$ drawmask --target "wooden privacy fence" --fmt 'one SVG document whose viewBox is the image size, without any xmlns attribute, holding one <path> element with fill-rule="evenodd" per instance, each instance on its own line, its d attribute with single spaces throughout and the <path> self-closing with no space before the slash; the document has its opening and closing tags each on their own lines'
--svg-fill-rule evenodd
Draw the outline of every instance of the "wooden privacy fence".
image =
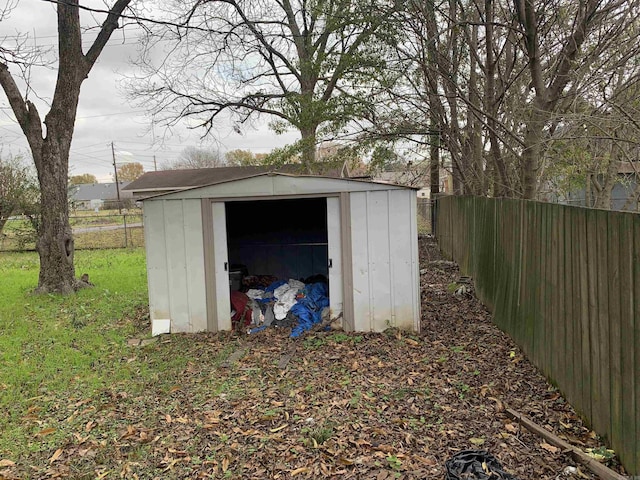
<svg viewBox="0 0 640 480">
<path fill-rule="evenodd" d="M 437 237 L 440 248 L 460 265 L 462 272 L 473 277 L 478 298 L 493 311 L 495 323 L 512 336 L 528 356 L 561 391 L 597 432 L 607 438 L 629 473 L 640 476 L 640 215 L 519 200 L 466 197 L 440 197 L 437 203 Z"/>
</svg>

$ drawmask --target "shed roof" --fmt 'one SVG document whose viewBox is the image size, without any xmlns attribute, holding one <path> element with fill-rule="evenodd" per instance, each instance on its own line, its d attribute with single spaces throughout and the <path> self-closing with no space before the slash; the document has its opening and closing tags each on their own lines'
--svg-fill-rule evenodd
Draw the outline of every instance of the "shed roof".
<svg viewBox="0 0 640 480">
<path fill-rule="evenodd" d="M 208 185 L 202 185 L 168 191 L 151 195 L 143 200 L 167 199 L 186 199 L 224 197 L 244 198 L 266 196 L 312 195 L 333 194 L 340 192 L 399 190 L 417 190 L 419 188 L 367 180 L 314 175 L 296 175 L 279 172 L 264 172 L 241 178 L 215 182 Z"/>
<path fill-rule="evenodd" d="M 247 178 L 257 175 L 272 172 L 295 174 L 303 173 L 303 166 L 299 164 L 287 164 L 279 167 L 271 165 L 259 166 L 239 166 L 193 169 L 172 170 L 148 172 L 126 186 L 126 190 L 144 192 L 174 191 L 194 187 L 209 185 Z M 319 164 L 325 168 L 321 168 L 323 176 L 339 178 L 341 169 L 336 167 L 333 163 Z"/>
</svg>

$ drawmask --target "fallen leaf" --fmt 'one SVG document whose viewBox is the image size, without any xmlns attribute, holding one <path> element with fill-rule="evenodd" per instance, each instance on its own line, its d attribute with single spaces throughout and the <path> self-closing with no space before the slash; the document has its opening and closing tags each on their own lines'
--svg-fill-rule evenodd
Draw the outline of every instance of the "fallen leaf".
<svg viewBox="0 0 640 480">
<path fill-rule="evenodd" d="M 295 476 L 302 473 L 306 473 L 310 471 L 309 467 L 301 467 L 291 471 L 290 474 L 291 476 Z"/>
<path fill-rule="evenodd" d="M 54 428 L 46 428 L 36 433 L 36 436 L 45 436 L 53 433 L 57 430 Z"/>
<path fill-rule="evenodd" d="M 470 442 L 475 445 L 481 445 L 485 443 L 485 439 L 483 438 L 479 438 L 475 437 L 469 439 Z"/>
<path fill-rule="evenodd" d="M 49 460 L 50 465 L 51 464 L 55 462 L 62 454 L 63 453 L 63 449 L 57 449 Z"/>
<path fill-rule="evenodd" d="M 225 457 L 222 462 L 222 469 L 223 473 L 226 473 L 227 469 L 228 470 L 230 462 L 228 457 Z"/>
<path fill-rule="evenodd" d="M 281 430 L 282 430 L 288 426 L 288 424 L 285 424 L 281 426 L 270 430 L 271 433 L 275 433 Z"/>
<path fill-rule="evenodd" d="M 545 442 L 542 442 L 540 445 L 541 448 L 555 454 L 556 453 L 559 451 L 559 448 L 549 444 Z"/>
<path fill-rule="evenodd" d="M 0 467 L 10 467 L 15 465 L 15 462 L 12 461 L 7 459 L 1 459 L 0 462 Z"/>
<path fill-rule="evenodd" d="M 512 423 L 508 423 L 506 424 L 505 425 L 505 429 L 511 433 L 516 433 L 518 430 L 518 426 Z"/>
<path fill-rule="evenodd" d="M 415 455 L 411 457 L 424 465 L 430 466 L 434 466 L 437 462 L 434 459 L 422 457 L 420 456 Z"/>
</svg>

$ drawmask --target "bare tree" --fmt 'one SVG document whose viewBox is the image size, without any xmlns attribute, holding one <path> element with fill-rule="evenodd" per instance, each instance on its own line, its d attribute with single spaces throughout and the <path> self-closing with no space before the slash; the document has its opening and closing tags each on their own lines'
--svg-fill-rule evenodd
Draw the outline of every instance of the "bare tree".
<svg viewBox="0 0 640 480">
<path fill-rule="evenodd" d="M 557 0 L 518 0 L 514 3 L 498 0 L 434 0 L 425 2 L 409 2 L 409 11 L 404 23 L 405 39 L 394 47 L 398 68 L 404 75 L 386 91 L 387 101 L 376 101 L 389 109 L 372 120 L 374 136 L 384 139 L 412 141 L 430 151 L 433 167 L 441 160 L 451 167 L 456 192 L 532 198 L 546 197 L 550 186 L 562 184 L 561 177 L 589 174 L 595 189 L 602 189 L 601 201 L 606 204 L 611 180 L 617 178 L 616 164 L 631 159 L 632 119 L 637 118 L 631 95 L 616 97 L 622 101 L 614 102 L 614 90 L 628 91 L 638 78 L 638 62 L 632 60 L 640 54 L 637 35 L 640 26 L 637 0 L 584 0 L 568 4 Z M 573 154 L 582 148 L 591 154 L 588 159 Z M 586 163 L 580 168 L 566 161 L 571 158 Z M 624 110 L 626 126 L 621 123 Z M 612 164 L 607 159 L 617 157 Z"/>
<path fill-rule="evenodd" d="M 42 217 L 37 244 L 40 261 L 38 292 L 71 293 L 81 285 L 75 278 L 73 238 L 69 220 L 67 183 L 69 152 L 73 134 L 81 85 L 88 75 L 114 30 L 118 27 L 118 19 L 131 0 L 117 0 L 103 22 L 96 38 L 85 54 L 83 50 L 78 0 L 65 0 L 57 3 L 58 45 L 57 81 L 50 109 L 44 119 L 45 131 L 37 108 L 21 91 L 9 66 L 16 61 L 2 50 L 0 54 L 0 82 L 15 116 L 28 141 L 37 171 L 41 194 L 41 209 Z"/>
<path fill-rule="evenodd" d="M 214 168 L 226 166 L 226 161 L 217 149 L 206 149 L 194 147 L 188 147 L 182 150 L 182 151 L 177 159 L 162 166 L 164 170 L 186 169 L 209 168 Z"/>
<path fill-rule="evenodd" d="M 151 105 L 155 116 L 169 123 L 180 117 L 193 117 L 208 132 L 214 129 L 216 120 L 228 113 L 241 125 L 258 115 L 266 115 L 274 119 L 272 126 L 277 133 L 292 127 L 301 133 L 299 147 L 303 163 L 308 167 L 315 161 L 317 141 L 344 129 L 352 119 L 361 117 L 372 104 L 372 71 L 384 69 L 385 61 L 374 38 L 392 25 L 392 14 L 396 7 L 393 3 L 377 0 L 355 2 L 348 0 L 243 0 L 206 1 L 185 2 L 182 16 L 175 21 L 191 28 L 177 31 L 166 29 L 149 38 L 141 63 L 147 75 L 134 90 L 134 95 Z M 158 60 L 159 48 L 168 53 Z M 174 40 L 172 47 L 167 47 L 167 40 Z"/>
</svg>

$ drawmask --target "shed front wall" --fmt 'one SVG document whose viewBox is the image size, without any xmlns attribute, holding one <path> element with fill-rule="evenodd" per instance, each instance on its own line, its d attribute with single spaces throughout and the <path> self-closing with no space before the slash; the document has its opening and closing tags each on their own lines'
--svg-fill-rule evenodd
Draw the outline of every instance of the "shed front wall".
<svg viewBox="0 0 640 480">
<path fill-rule="evenodd" d="M 202 215 L 200 199 L 180 199 L 176 200 L 155 200 L 144 203 L 144 219 L 150 313 L 153 333 L 178 332 L 194 332 L 207 330 L 207 317 Z"/>
<path fill-rule="evenodd" d="M 352 252 L 353 309 L 354 331 L 382 331 L 390 327 L 418 331 L 420 327 L 419 278 L 416 214 L 416 196 L 413 190 L 389 190 L 383 191 L 350 192 L 350 224 Z"/>
</svg>

